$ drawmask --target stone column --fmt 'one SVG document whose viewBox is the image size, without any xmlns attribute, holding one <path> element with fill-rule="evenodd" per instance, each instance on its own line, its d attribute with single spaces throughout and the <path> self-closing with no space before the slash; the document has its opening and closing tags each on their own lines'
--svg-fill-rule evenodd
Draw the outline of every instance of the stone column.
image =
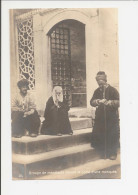
<svg viewBox="0 0 138 195">
<path fill-rule="evenodd" d="M 85 34 L 86 38 L 86 75 L 87 99 L 87 107 L 90 107 L 90 100 L 92 97 L 94 91 L 97 87 L 97 84 L 95 78 L 97 71 L 99 71 L 99 25 L 98 16 L 96 16 L 89 19 L 89 23 L 86 26 L 86 30 Z"/>
<path fill-rule="evenodd" d="M 35 70 L 35 90 L 36 100 L 37 108 L 41 115 L 44 108 L 44 100 L 45 92 L 43 80 L 43 55 L 42 38 L 43 32 L 41 22 L 41 16 L 38 14 L 37 14 L 33 16 L 33 22 L 34 40 L 34 52 Z"/>
<path fill-rule="evenodd" d="M 51 95 L 52 93 L 52 86 L 51 71 L 51 57 L 50 44 L 50 40 L 49 36 L 46 34 L 47 33 L 43 31 L 42 41 L 43 53 L 43 80 L 44 84 L 43 84 L 45 91 L 45 96 L 44 98 L 46 102 L 47 100 Z"/>
<path fill-rule="evenodd" d="M 43 17 L 38 14 L 33 16 L 33 20 L 34 36 L 34 48 L 35 66 L 36 89 L 36 96 L 38 109 L 40 110 L 40 113 L 42 116 L 45 108 L 46 102 L 51 95 L 52 88 L 51 75 L 51 68 L 50 45 L 50 41 L 48 36 L 43 29 L 42 23 Z"/>
<path fill-rule="evenodd" d="M 13 10 L 10 10 L 10 80 L 11 84 L 10 82 L 11 90 L 11 99 L 13 95 L 14 96 L 18 89 L 17 86 L 17 82 L 19 78 L 19 73 L 18 56 L 18 50 L 17 45 L 18 47 L 18 41 L 17 26 L 15 21 L 14 12 Z"/>
</svg>

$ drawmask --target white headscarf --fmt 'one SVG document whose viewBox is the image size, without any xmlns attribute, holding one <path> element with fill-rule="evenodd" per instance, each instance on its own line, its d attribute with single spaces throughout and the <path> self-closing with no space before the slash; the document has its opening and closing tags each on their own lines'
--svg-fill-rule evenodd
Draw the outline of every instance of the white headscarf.
<svg viewBox="0 0 138 195">
<path fill-rule="evenodd" d="M 55 105 L 59 107 L 58 102 L 60 102 L 58 101 L 63 102 L 63 92 L 62 87 L 58 86 L 55 86 L 52 93 L 53 100 Z M 59 94 L 58 95 L 58 93 L 59 93 Z"/>
</svg>

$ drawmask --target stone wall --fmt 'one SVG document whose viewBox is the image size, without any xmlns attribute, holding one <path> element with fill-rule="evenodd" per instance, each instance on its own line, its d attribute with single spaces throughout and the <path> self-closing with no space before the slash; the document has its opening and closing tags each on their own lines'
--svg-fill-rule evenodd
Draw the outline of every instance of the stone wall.
<svg viewBox="0 0 138 195">
<path fill-rule="evenodd" d="M 98 71 L 101 70 L 105 71 L 108 77 L 108 82 L 113 86 L 119 89 L 119 75 L 118 42 L 118 28 L 117 13 L 117 9 L 97 9 L 50 9 L 32 10 L 31 12 L 25 13 L 20 15 L 17 10 L 17 17 L 16 19 L 12 9 L 10 12 L 10 17 L 11 59 L 11 93 L 13 96 L 17 89 L 16 84 L 19 78 L 18 66 L 17 49 L 17 33 L 16 24 L 17 20 L 22 20 L 32 14 L 33 19 L 34 23 L 34 43 L 35 63 L 36 85 L 36 90 L 32 90 L 36 95 L 37 99 L 37 103 L 38 109 L 43 112 L 46 101 L 51 94 L 52 85 L 51 82 L 51 76 L 49 41 L 47 34 L 48 32 L 54 25 L 63 20 L 72 20 L 80 22 L 82 26 L 82 31 L 80 32 L 78 26 L 75 31 L 75 26 L 71 25 L 72 31 L 72 38 L 71 42 L 77 41 L 71 45 L 73 53 L 71 53 L 72 59 L 72 65 L 79 63 L 83 68 L 86 61 L 86 79 L 87 107 L 91 107 L 90 106 L 89 102 L 95 89 L 97 88 L 97 84 L 95 80 L 95 76 Z"/>
</svg>

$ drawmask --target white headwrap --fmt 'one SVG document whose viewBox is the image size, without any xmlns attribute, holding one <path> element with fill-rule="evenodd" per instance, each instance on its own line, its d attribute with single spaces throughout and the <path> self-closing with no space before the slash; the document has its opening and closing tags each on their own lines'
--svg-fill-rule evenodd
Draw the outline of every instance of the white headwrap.
<svg viewBox="0 0 138 195">
<path fill-rule="evenodd" d="M 52 93 L 53 100 L 55 105 L 58 106 L 59 106 L 58 104 L 59 100 L 61 102 L 63 102 L 63 92 L 62 87 L 58 86 L 55 86 Z M 58 94 L 59 93 L 61 94 Z"/>
</svg>

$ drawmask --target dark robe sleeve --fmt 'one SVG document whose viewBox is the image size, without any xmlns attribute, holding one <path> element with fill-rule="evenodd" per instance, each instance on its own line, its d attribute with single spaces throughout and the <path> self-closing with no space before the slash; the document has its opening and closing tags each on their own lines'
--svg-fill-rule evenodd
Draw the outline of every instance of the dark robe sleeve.
<svg viewBox="0 0 138 195">
<path fill-rule="evenodd" d="M 45 111 L 44 114 L 45 120 L 49 115 L 51 109 L 53 109 L 51 108 L 55 106 L 53 102 L 52 97 L 50 97 L 47 102 L 46 105 Z"/>
<path fill-rule="evenodd" d="M 120 106 L 119 95 L 118 91 L 114 88 L 112 88 L 112 100 L 108 100 L 110 101 L 110 106 L 114 108 L 118 108 Z"/>
<path fill-rule="evenodd" d="M 59 106 L 61 106 L 61 109 L 66 109 L 64 110 L 69 111 L 70 108 L 66 100 L 64 98 L 63 102 L 59 102 Z"/>
<path fill-rule="evenodd" d="M 46 134 L 46 133 L 50 134 L 51 130 L 51 127 L 54 127 L 52 126 L 54 122 L 53 123 L 54 118 L 53 120 L 53 114 L 55 110 L 55 106 L 56 107 L 54 104 L 53 99 L 51 96 L 46 103 L 46 105 L 44 115 L 45 120 L 43 121 L 41 131 L 42 134 Z"/>
<path fill-rule="evenodd" d="M 99 98 L 98 95 L 97 90 L 95 90 L 93 96 L 90 101 L 90 105 L 94 107 L 98 106 L 99 105 L 98 100 L 99 102 Z"/>
<path fill-rule="evenodd" d="M 114 88 L 113 87 L 114 91 L 113 89 L 113 95 L 115 100 L 119 100 L 119 95 L 118 91 Z"/>
</svg>

